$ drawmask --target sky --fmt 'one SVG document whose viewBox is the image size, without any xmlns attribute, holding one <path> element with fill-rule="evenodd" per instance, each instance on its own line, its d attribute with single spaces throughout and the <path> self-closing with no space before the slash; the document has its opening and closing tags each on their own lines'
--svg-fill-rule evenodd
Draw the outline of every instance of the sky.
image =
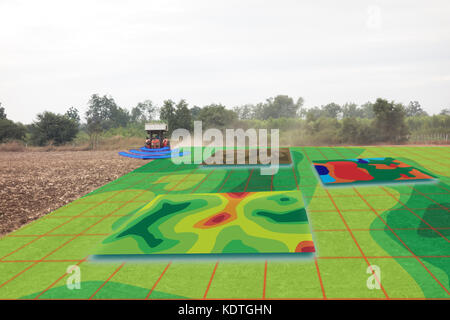
<svg viewBox="0 0 450 320">
<path fill-rule="evenodd" d="M 284 0 L 228 0 L 224 1 L 192 0 L 188 1 L 116 0 L 54 0 L 24 1 L 0 0 L 0 101 L 10 119 L 30 124 L 41 111 L 63 113 L 72 105 L 84 113 L 90 96 L 95 93 L 111 95 L 119 106 L 130 109 L 139 102 L 149 99 L 159 106 L 166 99 L 186 99 L 190 106 L 221 103 L 230 108 L 239 105 L 262 102 L 267 98 L 280 94 L 304 98 L 306 108 L 334 102 L 341 104 L 348 102 L 362 104 L 380 97 L 404 103 L 417 100 L 428 113 L 438 113 L 441 109 L 450 107 L 450 0 L 413 1 L 349 0 L 345 1 L 321 0 L 312 1 Z"/>
</svg>

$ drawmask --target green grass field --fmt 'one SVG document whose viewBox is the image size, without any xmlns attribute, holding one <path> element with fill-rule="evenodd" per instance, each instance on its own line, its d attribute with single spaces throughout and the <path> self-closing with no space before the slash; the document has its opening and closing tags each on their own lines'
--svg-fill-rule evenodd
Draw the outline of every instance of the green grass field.
<svg viewBox="0 0 450 320">
<path fill-rule="evenodd" d="M 258 169 L 217 168 L 204 170 L 195 165 L 175 165 L 169 160 L 153 161 L 80 199 L 0 239 L 0 299 L 266 299 L 344 299 L 352 298 L 375 299 L 450 298 L 450 149 L 445 147 L 296 147 L 291 149 L 294 166 L 282 168 L 273 176 L 261 176 Z M 169 194 L 212 193 L 263 191 L 282 191 L 301 190 L 308 215 L 316 251 L 316 256 L 310 259 L 283 261 L 269 259 L 260 261 L 209 261 L 205 262 L 173 261 L 147 263 L 129 262 L 92 262 L 87 259 L 98 244 L 112 233 L 116 225 L 150 202 L 156 195 Z M 437 177 L 438 182 L 426 183 L 355 186 L 324 188 L 313 170 L 311 161 L 318 160 L 356 158 L 393 157 Z M 72 290 L 67 288 L 66 283 L 71 276 L 66 270 L 73 265 L 78 265 L 81 272 L 81 288 Z M 378 266 L 381 272 L 380 289 L 368 289 L 367 280 L 371 275 L 369 266 Z"/>
</svg>

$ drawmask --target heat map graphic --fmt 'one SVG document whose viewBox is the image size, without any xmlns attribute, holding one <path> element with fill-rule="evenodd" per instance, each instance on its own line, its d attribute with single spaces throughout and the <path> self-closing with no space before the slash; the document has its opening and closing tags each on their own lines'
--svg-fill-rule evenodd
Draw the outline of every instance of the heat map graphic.
<svg viewBox="0 0 450 320">
<path fill-rule="evenodd" d="M 270 253 L 292 253 L 315 252 L 307 216 L 300 191 L 280 191 L 278 192 L 250 192 L 184 195 L 163 195 L 156 198 L 118 226 L 114 233 L 103 241 L 97 253 L 97 258 L 107 255 L 152 255 L 156 257 L 166 254 L 247 254 Z"/>
<path fill-rule="evenodd" d="M 388 157 L 386 158 L 347 159 L 341 160 L 330 160 L 314 161 L 313 164 L 323 184 L 328 185 L 334 184 L 357 183 L 368 183 L 375 182 L 386 183 L 406 181 L 427 180 L 432 180 L 434 177 L 405 163 L 393 158 Z"/>
</svg>

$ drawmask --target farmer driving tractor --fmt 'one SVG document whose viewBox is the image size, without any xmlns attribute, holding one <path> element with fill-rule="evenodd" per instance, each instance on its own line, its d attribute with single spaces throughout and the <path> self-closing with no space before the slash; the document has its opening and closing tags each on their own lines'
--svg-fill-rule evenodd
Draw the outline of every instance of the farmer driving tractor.
<svg viewBox="0 0 450 320">
<path fill-rule="evenodd" d="M 145 128 L 148 134 L 148 136 L 146 140 L 145 147 L 149 149 L 158 149 L 166 147 L 170 147 L 170 143 L 168 139 L 164 137 L 167 132 L 168 128 L 167 129 L 167 124 L 156 123 L 156 124 L 149 123 L 145 125 Z"/>
</svg>

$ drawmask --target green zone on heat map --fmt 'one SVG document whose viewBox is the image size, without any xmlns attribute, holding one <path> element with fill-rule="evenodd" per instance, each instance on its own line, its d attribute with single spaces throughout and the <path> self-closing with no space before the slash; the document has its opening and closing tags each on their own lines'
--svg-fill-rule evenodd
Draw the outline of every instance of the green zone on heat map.
<svg viewBox="0 0 450 320">
<path fill-rule="evenodd" d="M 300 191 L 279 191 L 277 192 L 256 192 L 193 194 L 187 195 L 160 195 L 129 218 L 110 236 L 103 241 L 101 247 L 95 252 L 99 255 L 119 255 L 148 254 L 155 256 L 159 254 L 236 254 L 314 252 L 314 247 L 306 213 Z"/>
<path fill-rule="evenodd" d="M 0 238 L 0 299 L 267 299 L 400 298 L 427 298 L 450 299 L 450 147 L 374 146 L 368 147 L 289 147 L 292 162 L 269 175 L 262 175 L 258 167 L 242 166 L 210 167 L 194 164 L 175 164 L 169 159 L 155 160 L 71 203 Z M 314 164 L 324 165 L 336 159 L 367 159 L 349 166 L 365 168 L 373 178 L 379 172 L 385 177 L 370 184 L 362 184 L 361 179 L 332 188 L 319 180 Z M 369 265 L 377 265 L 381 273 L 381 289 L 368 289 Z M 71 290 L 66 285 L 75 274 L 67 271 L 79 266 L 80 288 Z M 259 256 L 264 259 L 221 259 L 231 253 L 250 257 Z M 167 259 L 121 259 L 126 254 L 150 257 L 171 257 Z M 396 178 L 417 178 L 418 171 L 433 178 L 420 180 L 406 179 L 399 182 Z M 93 255 L 116 255 L 118 259 L 89 259 Z M 327 167 L 331 178 L 339 181 L 339 173 L 333 177 L 336 164 Z M 294 257 L 290 259 L 278 259 L 273 253 Z M 214 260 L 198 259 L 200 255 L 214 256 Z M 174 255 L 188 258 L 184 259 L 171 259 Z M 199 150 L 187 150 L 192 156 Z"/>
</svg>

